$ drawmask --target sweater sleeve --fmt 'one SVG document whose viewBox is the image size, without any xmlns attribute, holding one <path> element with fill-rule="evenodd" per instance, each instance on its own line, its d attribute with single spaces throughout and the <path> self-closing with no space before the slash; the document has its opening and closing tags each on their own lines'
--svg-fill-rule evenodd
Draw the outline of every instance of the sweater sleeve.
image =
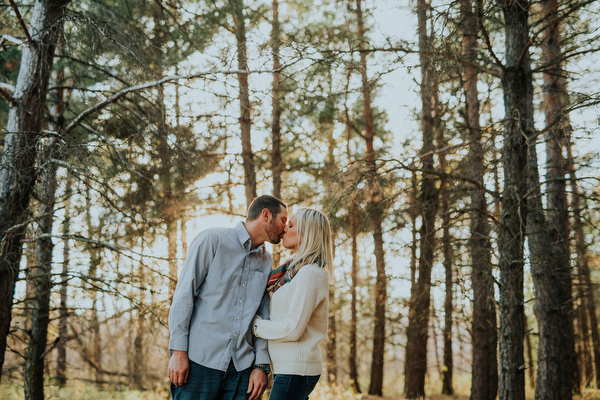
<svg viewBox="0 0 600 400">
<path fill-rule="evenodd" d="M 291 305 L 283 319 L 277 321 L 269 320 L 255 319 L 254 324 L 254 334 L 259 337 L 272 340 L 285 341 L 298 341 L 302 336 L 313 312 L 324 299 L 323 294 L 323 286 L 327 287 L 327 278 L 326 271 L 319 267 L 309 267 L 307 268 L 302 268 L 289 284 L 294 284 L 291 296 L 287 301 Z"/>
</svg>

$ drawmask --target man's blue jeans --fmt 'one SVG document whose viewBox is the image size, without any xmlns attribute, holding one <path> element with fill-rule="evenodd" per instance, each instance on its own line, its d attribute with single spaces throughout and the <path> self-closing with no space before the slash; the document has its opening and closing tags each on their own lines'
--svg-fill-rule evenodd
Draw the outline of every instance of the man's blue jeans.
<svg viewBox="0 0 600 400">
<path fill-rule="evenodd" d="M 274 376 L 272 389 L 270 393 L 269 400 L 307 400 L 309 395 L 312 391 L 320 378 L 320 375 L 312 376 L 288 375 L 278 374 Z"/>
<path fill-rule="evenodd" d="M 252 367 L 242 371 L 236 371 L 232 362 L 230 362 L 228 370 L 225 372 L 205 367 L 189 360 L 189 373 L 187 383 L 182 386 L 176 386 L 171 383 L 171 393 L 173 400 L 246 400 L 249 396 L 247 392 Z"/>
</svg>

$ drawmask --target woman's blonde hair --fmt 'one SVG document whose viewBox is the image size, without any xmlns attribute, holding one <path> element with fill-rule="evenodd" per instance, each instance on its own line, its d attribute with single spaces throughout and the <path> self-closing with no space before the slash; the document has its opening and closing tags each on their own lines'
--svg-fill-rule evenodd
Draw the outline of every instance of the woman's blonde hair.
<svg viewBox="0 0 600 400">
<path fill-rule="evenodd" d="M 297 217 L 297 228 L 299 243 L 297 252 L 294 256 L 290 267 L 299 264 L 303 265 L 312 264 L 318 264 L 327 270 L 330 283 L 333 278 L 333 261 L 332 238 L 329 220 L 327 216 L 321 212 L 317 210 L 309 208 L 302 208 L 296 211 Z"/>
</svg>

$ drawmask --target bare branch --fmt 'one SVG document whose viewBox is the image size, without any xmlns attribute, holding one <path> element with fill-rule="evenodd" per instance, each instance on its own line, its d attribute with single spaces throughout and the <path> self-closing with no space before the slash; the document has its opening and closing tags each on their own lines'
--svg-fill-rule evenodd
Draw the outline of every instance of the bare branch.
<svg viewBox="0 0 600 400">
<path fill-rule="evenodd" d="M 177 75 L 167 76 L 161 79 L 133 86 L 120 90 L 105 100 L 98 103 L 90 107 L 78 115 L 65 129 L 65 133 L 68 133 L 81 123 L 81 121 L 90 115 L 101 110 L 111 104 L 130 93 L 136 92 L 169 83 L 173 81 L 186 80 L 191 80 L 196 78 L 219 74 L 227 75 L 238 74 L 265 73 L 272 73 L 275 71 L 269 70 L 253 70 L 245 71 L 240 70 L 236 71 L 209 71 L 186 75 Z"/>
<path fill-rule="evenodd" d="M 14 1 L 15 0 L 9 0 L 10 3 L 14 10 L 16 16 L 26 37 L 28 42 L 31 42 L 32 40 L 28 30 L 23 19 L 19 10 L 18 7 Z"/>
<path fill-rule="evenodd" d="M 14 107 L 16 104 L 16 102 L 12 96 L 2 87 L 0 87 L 0 95 L 8 101 L 11 107 Z"/>
<path fill-rule="evenodd" d="M 20 45 L 24 43 L 23 41 L 12 36 L 7 34 L 2 34 L 4 35 L 0 36 L 0 43 L 9 42 L 11 42 L 17 45 Z"/>
<path fill-rule="evenodd" d="M 498 192 L 488 189 L 483 185 L 476 181 L 470 178 L 461 175 L 457 175 L 441 172 L 442 171 L 431 170 L 409 166 L 398 160 L 390 160 L 400 165 L 398 167 L 394 167 L 385 171 L 385 173 L 398 169 L 402 169 L 413 172 L 420 172 L 451 180 L 460 181 L 472 184 L 476 188 L 483 191 L 488 194 L 496 198 L 501 198 L 501 196 Z"/>
<path fill-rule="evenodd" d="M 488 32 L 483 23 L 484 18 L 482 14 L 483 10 L 479 9 L 478 12 L 479 13 L 478 18 L 480 22 L 480 31 L 482 32 L 484 41 L 488 50 L 494 61 L 501 71 L 505 71 L 505 67 L 503 63 L 499 60 L 494 51 L 491 42 Z"/>
</svg>

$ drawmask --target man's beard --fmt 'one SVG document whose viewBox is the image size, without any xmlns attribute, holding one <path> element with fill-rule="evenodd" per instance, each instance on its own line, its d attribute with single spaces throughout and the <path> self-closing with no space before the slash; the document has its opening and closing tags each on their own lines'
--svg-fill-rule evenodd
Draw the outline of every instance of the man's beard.
<svg viewBox="0 0 600 400">
<path fill-rule="evenodd" d="M 282 235 L 283 237 L 283 232 L 280 232 L 275 223 L 275 222 L 274 218 L 272 221 L 268 223 L 265 227 L 265 231 L 267 234 L 269 238 L 269 242 L 273 244 L 278 244 L 281 240 Z"/>
</svg>

